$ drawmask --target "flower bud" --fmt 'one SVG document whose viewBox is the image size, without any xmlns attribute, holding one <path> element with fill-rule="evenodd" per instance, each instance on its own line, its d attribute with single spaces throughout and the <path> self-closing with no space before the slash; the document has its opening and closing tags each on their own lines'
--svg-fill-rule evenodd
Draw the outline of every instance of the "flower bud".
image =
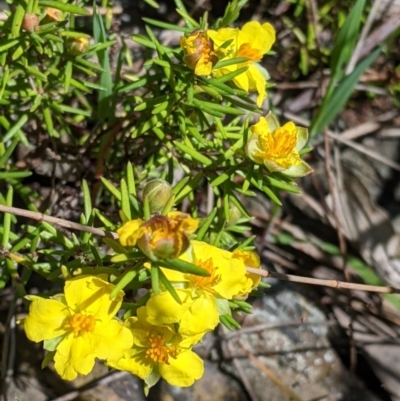
<svg viewBox="0 0 400 401">
<path fill-rule="evenodd" d="M 190 243 L 188 238 L 185 233 L 173 229 L 168 218 L 164 216 L 155 216 L 148 221 L 144 223 L 142 227 L 146 229 L 145 233 L 137 240 L 137 245 L 144 254 L 153 260 L 157 260 L 169 258 L 173 259 L 178 257 L 188 248 Z"/>
<path fill-rule="evenodd" d="M 189 235 L 194 233 L 198 229 L 199 220 L 193 218 L 188 214 L 175 211 L 167 214 L 167 216 L 156 215 L 146 222 L 140 219 L 132 220 L 127 222 L 121 227 L 117 231 L 121 245 L 126 246 L 137 246 L 147 256 L 152 260 L 156 261 L 162 259 L 179 257 L 189 246 Z"/>
<path fill-rule="evenodd" d="M 35 31 L 36 28 L 39 24 L 39 19 L 36 14 L 30 13 L 26 13 L 23 19 L 22 24 L 22 29 L 26 31 L 31 33 Z"/>
<path fill-rule="evenodd" d="M 181 37 L 180 44 L 185 54 L 183 59 L 185 63 L 190 69 L 194 70 L 195 74 L 200 76 L 205 75 L 210 75 L 212 68 L 217 62 L 218 58 L 214 51 L 214 45 L 212 40 L 208 36 L 206 31 L 196 30 L 188 37 Z"/>
<path fill-rule="evenodd" d="M 238 222 L 239 219 L 243 216 L 241 212 L 236 206 L 237 205 L 232 204 L 229 209 L 229 218 L 228 222 L 227 222 L 229 226 L 234 225 Z"/>
<path fill-rule="evenodd" d="M 84 37 L 79 37 L 81 38 L 68 38 L 66 42 L 67 49 L 69 54 L 73 56 L 78 56 L 82 54 L 86 53 L 89 47 L 89 43 L 88 38 Z"/>
<path fill-rule="evenodd" d="M 151 214 L 160 214 L 170 199 L 172 195 L 172 191 L 171 187 L 167 181 L 160 179 L 155 179 L 146 184 L 143 191 L 143 199 L 146 200 L 149 204 Z"/>
<path fill-rule="evenodd" d="M 61 10 L 48 7 L 50 8 L 46 8 L 46 19 L 50 21 L 51 22 L 58 22 L 63 21 L 64 17 L 63 13 Z"/>
</svg>

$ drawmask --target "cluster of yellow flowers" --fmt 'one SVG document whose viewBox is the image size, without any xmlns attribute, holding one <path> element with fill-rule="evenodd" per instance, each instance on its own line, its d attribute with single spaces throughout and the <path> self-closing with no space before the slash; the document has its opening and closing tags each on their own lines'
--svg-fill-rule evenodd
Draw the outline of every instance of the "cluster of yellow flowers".
<svg viewBox="0 0 400 401">
<path fill-rule="evenodd" d="M 128 221 L 118 231 L 120 244 L 129 252 L 134 248 L 141 251 L 142 269 L 157 268 L 168 281 L 170 288 L 164 282 L 149 292 L 132 316 L 123 319 L 119 313 L 125 293 L 121 291 L 115 295 L 113 279 L 106 275 L 81 275 L 66 280 L 63 294 L 48 298 L 30 296 L 31 303 L 29 313 L 24 321 L 24 328 L 29 339 L 36 342 L 44 341 L 44 347 L 47 352 L 46 362 L 53 360 L 55 369 L 63 379 L 72 380 L 91 371 L 97 357 L 110 367 L 130 372 L 145 380 L 147 387 L 151 387 L 162 377 L 172 385 L 189 386 L 203 375 L 203 361 L 191 350 L 208 332 L 214 330 L 222 317 L 231 313 L 230 304 L 232 300 L 244 300 L 260 281 L 260 276 L 248 273 L 246 267 L 260 268 L 260 259 L 256 253 L 238 249 L 231 252 L 191 238 L 198 228 L 198 220 L 176 210 L 163 216 L 164 201 L 153 210 L 154 216 L 146 221 L 139 219 Z M 235 86 L 248 92 L 258 92 L 257 105 L 261 105 L 266 96 L 266 79 L 256 64 L 270 49 L 275 40 L 275 31 L 269 23 L 248 22 L 241 28 L 223 28 L 218 30 L 196 31 L 181 40 L 185 63 L 198 75 L 210 75 L 220 77 L 246 67 L 244 71 L 232 79 Z M 251 133 L 245 148 L 246 154 L 253 162 L 263 165 L 271 172 L 280 172 L 290 177 L 302 177 L 312 170 L 301 158 L 299 153 L 308 141 L 308 131 L 289 122 L 281 127 L 271 113 L 249 128 Z M 200 276 L 174 269 L 166 262 L 172 258 L 195 265 L 208 275 Z M 234 60 L 219 67 L 217 63 L 222 60 Z M 148 197 L 154 196 L 152 187 Z"/>
<path fill-rule="evenodd" d="M 260 108 L 266 96 L 266 78 L 255 63 L 261 60 L 263 56 L 270 50 L 275 40 L 275 31 L 271 24 L 267 23 L 261 24 L 256 21 L 252 21 L 245 24 L 241 29 L 237 28 L 224 28 L 217 30 L 211 30 L 203 31 L 197 30 L 187 37 L 181 37 L 181 45 L 186 55 L 184 59 L 187 65 L 194 70 L 196 75 L 209 75 L 213 74 L 217 78 L 238 70 L 243 67 L 247 67 L 246 71 L 236 76 L 233 80 L 234 84 L 239 88 L 249 92 L 258 91 L 257 103 Z M 219 68 L 213 70 L 213 66 L 220 60 L 227 60 L 240 59 L 242 58 L 248 59 L 241 62 L 235 63 Z"/>
<path fill-rule="evenodd" d="M 64 293 L 48 299 L 30 295 L 31 304 L 29 313 L 24 322 L 24 328 L 29 339 L 36 342 L 44 341 L 44 347 L 48 352 L 47 360 L 53 359 L 55 370 L 63 379 L 74 380 L 78 374 L 85 375 L 92 370 L 96 358 L 103 360 L 109 367 L 130 372 L 144 380 L 150 388 L 161 376 L 172 385 L 189 386 L 203 375 L 203 362 L 192 350 L 193 345 L 199 342 L 207 332 L 213 330 L 219 322 L 220 316 L 230 312 L 228 300 L 246 298 L 252 289 L 259 284 L 260 277 L 246 272 L 246 266 L 260 268 L 259 256 L 253 252 L 238 250 L 230 252 L 200 241 L 190 240 L 188 236 L 196 230 L 199 221 L 184 213 L 172 212 L 165 216 L 155 216 L 146 223 L 140 219 L 129 221 L 118 230 L 121 245 L 128 247 L 137 246 L 150 259 L 143 268 L 149 268 L 154 259 L 162 263 L 163 258 L 178 257 L 203 269 L 209 274 L 206 278 L 165 268 L 161 269 L 174 288 L 180 299 L 180 304 L 162 285 L 158 293 L 152 292 L 146 304 L 138 308 L 136 315 L 123 321 L 117 317 L 124 295 L 122 290 L 114 298 L 110 297 L 115 285 L 109 283 L 106 275 L 81 275 L 66 281 Z"/>
<path fill-rule="evenodd" d="M 222 77 L 246 67 L 245 71 L 235 76 L 232 81 L 238 88 L 248 92 L 258 92 L 257 104 L 260 108 L 267 95 L 266 90 L 267 73 L 261 69 L 257 63 L 271 48 L 275 40 L 275 31 L 271 24 L 267 23 L 261 24 L 255 20 L 247 23 L 241 28 L 224 28 L 217 30 L 195 31 L 187 37 L 183 36 L 180 43 L 185 54 L 184 59 L 186 65 L 194 71 L 195 75 L 206 76 Z M 308 131 L 302 127 L 296 127 L 293 122 L 289 122 L 281 127 L 273 115 L 269 113 L 266 117 L 261 117 L 258 123 L 251 127 L 252 135 L 246 147 L 246 152 L 250 159 L 258 164 L 264 164 L 270 172 L 279 171 L 291 177 L 303 177 L 312 171 L 311 167 L 300 158 L 299 151 L 304 147 L 308 140 Z M 222 67 L 218 67 L 218 61 L 233 61 Z"/>
</svg>

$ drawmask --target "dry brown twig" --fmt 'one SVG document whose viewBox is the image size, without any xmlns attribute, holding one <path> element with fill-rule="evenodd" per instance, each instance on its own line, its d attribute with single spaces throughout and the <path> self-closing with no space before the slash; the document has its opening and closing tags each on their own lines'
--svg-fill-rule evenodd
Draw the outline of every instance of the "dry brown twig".
<svg viewBox="0 0 400 401">
<path fill-rule="evenodd" d="M 400 293 L 400 289 L 387 286 L 377 286 L 345 282 L 334 280 L 318 279 L 273 272 L 266 270 L 247 267 L 247 272 L 266 277 L 273 278 L 285 281 L 295 282 L 305 284 L 315 285 L 333 288 L 364 291 L 380 293 Z M 18 208 L 0 205 L 0 212 L 7 213 L 32 219 L 38 221 L 42 221 L 54 224 L 65 228 L 92 233 L 92 234 L 103 237 L 108 237 L 117 240 L 119 237 L 117 233 L 96 228 L 50 216 L 40 213 Z"/>
</svg>

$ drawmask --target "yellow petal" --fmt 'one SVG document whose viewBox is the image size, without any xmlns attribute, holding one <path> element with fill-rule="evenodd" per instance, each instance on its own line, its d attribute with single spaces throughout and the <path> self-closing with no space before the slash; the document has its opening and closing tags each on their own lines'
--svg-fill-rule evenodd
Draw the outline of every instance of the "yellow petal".
<svg viewBox="0 0 400 401">
<path fill-rule="evenodd" d="M 246 274 L 246 270 L 243 261 L 236 259 L 232 259 L 230 263 L 226 263 L 219 268 L 221 276 L 221 281 L 216 285 L 213 288 L 220 296 L 226 299 L 231 299 L 237 294 L 242 292 L 243 285 L 245 285 L 244 281 Z"/>
<path fill-rule="evenodd" d="M 56 300 L 39 298 L 35 298 L 31 303 L 29 313 L 24 321 L 24 328 L 27 336 L 31 341 L 38 342 L 49 339 L 55 338 L 62 335 L 66 332 L 63 328 L 65 321 L 69 316 L 69 312 L 66 305 Z"/>
<path fill-rule="evenodd" d="M 260 108 L 267 95 L 266 92 L 266 80 L 256 65 L 254 64 L 249 66 L 248 71 L 247 69 L 246 74 L 249 78 L 249 91 L 258 91 L 257 102 L 257 106 Z"/>
<path fill-rule="evenodd" d="M 208 30 L 207 32 L 208 36 L 212 39 L 214 43 L 214 47 L 217 52 L 221 49 L 217 49 L 228 41 L 233 41 L 228 47 L 229 51 L 231 48 L 236 53 L 239 47 L 237 41 L 238 41 L 239 29 L 237 28 L 222 28 L 217 31 L 213 30 Z M 225 53 L 227 50 L 221 50 Z M 230 58 L 231 58 L 235 55 L 233 54 Z"/>
<path fill-rule="evenodd" d="M 271 48 L 275 40 L 275 31 L 272 25 L 268 23 L 264 23 L 262 26 L 258 21 L 252 21 L 247 23 L 242 27 L 241 32 L 239 36 L 239 46 L 244 43 L 249 43 L 251 47 L 258 50 L 263 54 L 267 53 Z"/>
<path fill-rule="evenodd" d="M 129 221 L 122 226 L 117 230 L 119 237 L 119 242 L 124 246 L 135 246 L 138 238 L 143 234 L 139 227 L 143 224 L 143 220 L 139 219 Z"/>
<path fill-rule="evenodd" d="M 71 333 L 65 337 L 65 338 L 58 346 L 54 357 L 55 369 L 60 376 L 65 380 L 74 380 L 78 374 L 87 375 L 93 368 L 95 361 L 96 351 L 94 346 L 90 340 L 90 336 L 85 335 L 76 337 Z"/>
<path fill-rule="evenodd" d="M 208 61 L 209 62 L 205 62 L 204 60 L 204 56 L 202 56 L 198 62 L 196 66 L 194 71 L 196 75 L 201 76 L 207 76 L 211 74 L 212 67 L 212 63 Z"/>
<path fill-rule="evenodd" d="M 148 377 L 151 373 L 153 369 L 154 365 L 152 362 L 152 360 L 146 357 L 146 350 L 140 349 L 135 347 L 127 352 L 124 357 L 118 360 L 108 360 L 107 365 L 116 369 L 129 372 L 139 377 L 143 380 Z"/>
<path fill-rule="evenodd" d="M 233 251 L 233 258 L 237 258 L 242 260 L 246 267 L 251 267 L 261 269 L 261 263 L 259 255 L 257 253 L 250 251 L 246 251 L 239 249 Z M 251 288 L 252 289 L 258 286 L 261 280 L 261 276 L 256 274 L 250 273 L 246 273 L 246 277 L 250 279 L 252 283 Z"/>
<path fill-rule="evenodd" d="M 167 278 L 170 282 L 175 282 L 180 283 L 189 281 L 188 280 L 188 279 L 184 273 L 174 270 L 166 268 L 161 268 L 161 269 Z M 182 258 L 183 255 L 182 255 L 178 258 L 180 259 L 187 260 Z M 185 254 L 187 253 L 186 251 Z"/>
<path fill-rule="evenodd" d="M 112 359 L 116 360 L 122 357 L 125 351 L 132 347 L 133 343 L 133 337 L 131 331 L 120 322 L 114 319 L 105 323 L 96 323 L 95 331 L 91 333 L 92 342 L 96 349 L 96 356 L 100 359 Z"/>
<path fill-rule="evenodd" d="M 169 364 L 160 364 L 159 369 L 161 376 L 170 384 L 175 386 L 184 387 L 190 386 L 197 380 L 201 378 L 204 372 L 204 364 L 200 357 L 192 351 L 184 351 L 178 355 L 176 359 L 170 358 L 169 360 Z"/>
<path fill-rule="evenodd" d="M 110 300 L 110 295 L 115 286 L 95 276 L 79 276 L 71 280 L 67 280 L 65 286 L 65 295 L 68 306 L 75 312 L 83 312 L 86 314 L 94 316 L 96 320 L 104 323 L 111 320 L 119 310 L 122 302 L 123 293 L 122 291 L 112 300 Z"/>
<path fill-rule="evenodd" d="M 176 323 L 180 321 L 184 312 L 188 307 L 187 301 L 190 299 L 190 292 L 186 290 L 176 290 L 176 291 L 182 302 L 182 304 L 178 304 L 168 291 L 163 292 L 159 294 L 152 295 L 146 305 L 147 313 L 147 322 L 153 325 L 159 326 L 162 325 Z"/>
<path fill-rule="evenodd" d="M 238 88 L 248 92 L 250 91 L 250 83 L 249 79 L 248 70 L 239 75 L 234 78 L 233 81 Z M 252 67 L 250 64 L 249 68 Z"/>
<path fill-rule="evenodd" d="M 202 291 L 196 299 L 191 304 L 189 309 L 184 312 L 181 319 L 179 327 L 179 332 L 184 336 L 190 336 L 188 337 L 199 335 L 212 330 L 219 324 L 219 318 L 217 306 L 214 296 L 204 291 Z"/>
</svg>

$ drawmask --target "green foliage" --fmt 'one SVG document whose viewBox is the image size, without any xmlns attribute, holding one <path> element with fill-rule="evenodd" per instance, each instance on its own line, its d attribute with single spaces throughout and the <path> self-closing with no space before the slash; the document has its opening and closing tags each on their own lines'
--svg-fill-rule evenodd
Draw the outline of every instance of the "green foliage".
<svg viewBox="0 0 400 401">
<path fill-rule="evenodd" d="M 4 111 L 0 116 L 0 180 L 7 185 L 1 186 L 0 203 L 11 207 L 15 198 L 31 211 L 52 212 L 40 203 L 40 195 L 22 181 L 32 174 L 32 166 L 18 168 L 15 164 L 18 148 L 36 146 L 40 140 L 54 152 L 68 147 L 74 150 L 69 154 L 55 154 L 62 159 L 73 154 L 76 162 L 73 171 L 81 183 L 80 224 L 110 232 L 118 229 L 124 221 L 139 218 L 150 219 L 150 206 L 141 199 L 144 184 L 158 177 L 172 185 L 173 200 L 160 213 L 165 215 L 170 208 L 184 209 L 201 220 L 196 238 L 230 250 L 253 247 L 250 223 L 252 217 L 246 208 L 244 199 L 262 195 L 281 206 L 281 191 L 300 193 L 293 179 L 254 163 L 246 157 L 245 148 L 249 135 L 249 126 L 263 113 L 249 97 L 248 93 L 232 84 L 233 79 L 247 70 L 247 65 L 220 78 L 197 76 L 184 64 L 182 49 L 160 43 L 155 29 L 169 29 L 189 33 L 194 29 L 208 26 L 206 14 L 199 23 L 190 16 L 182 1 L 175 1 L 178 14 L 185 20 L 185 27 L 145 18 L 145 33 L 135 34 L 130 38 L 118 37 L 109 29 L 109 22 L 95 10 L 91 23 L 87 25 L 87 1 L 9 1 L 14 7 L 0 28 L 0 105 Z M 4 213 L 0 234 L 4 254 L 0 261 L 0 288 L 12 280 L 20 297 L 25 295 L 25 285 L 33 272 L 59 285 L 64 278 L 84 272 L 108 273 L 116 286 L 114 295 L 121 289 L 136 294 L 138 289 L 151 283 L 154 293 L 163 285 L 177 299 L 176 294 L 156 264 L 147 270 L 143 253 L 126 249 L 110 236 L 102 239 L 89 232 L 74 234 L 60 230 L 47 222 L 18 221 L 12 214 Z M 363 60 L 347 78 L 343 69 L 353 50 L 365 1 L 359 0 L 343 25 L 331 55 L 332 78 L 327 94 L 313 122 L 312 133 L 316 135 L 331 122 L 344 106 L 360 76 L 378 55 L 378 50 Z M 212 28 L 231 26 L 236 21 L 247 0 L 233 0 Z M 187 262 L 166 259 L 162 267 L 200 275 L 205 271 Z M 131 70 L 131 54 L 126 42 L 131 39 L 139 45 L 144 64 L 140 70 Z M 212 206 L 208 213 L 199 209 L 199 197 L 211 196 Z M 297 32 L 297 37 L 306 46 L 313 42 L 314 34 Z M 220 60 L 216 67 L 230 66 L 248 60 L 237 58 L 232 60 Z M 34 14 L 39 23 L 32 29 L 26 25 L 26 14 Z M 225 315 L 220 319 L 230 329 L 238 326 L 231 316 Z M 93 169 L 86 172 L 80 162 L 81 155 L 94 164 Z M 48 12 L 48 7 L 60 10 L 59 21 Z M 296 13 L 301 14 L 305 2 L 297 2 Z M 146 0 L 147 4 L 158 8 L 157 1 Z M 236 308 L 246 311 L 247 306 L 236 304 Z M 308 71 L 305 63 L 302 68 L 304 73 Z"/>
</svg>

